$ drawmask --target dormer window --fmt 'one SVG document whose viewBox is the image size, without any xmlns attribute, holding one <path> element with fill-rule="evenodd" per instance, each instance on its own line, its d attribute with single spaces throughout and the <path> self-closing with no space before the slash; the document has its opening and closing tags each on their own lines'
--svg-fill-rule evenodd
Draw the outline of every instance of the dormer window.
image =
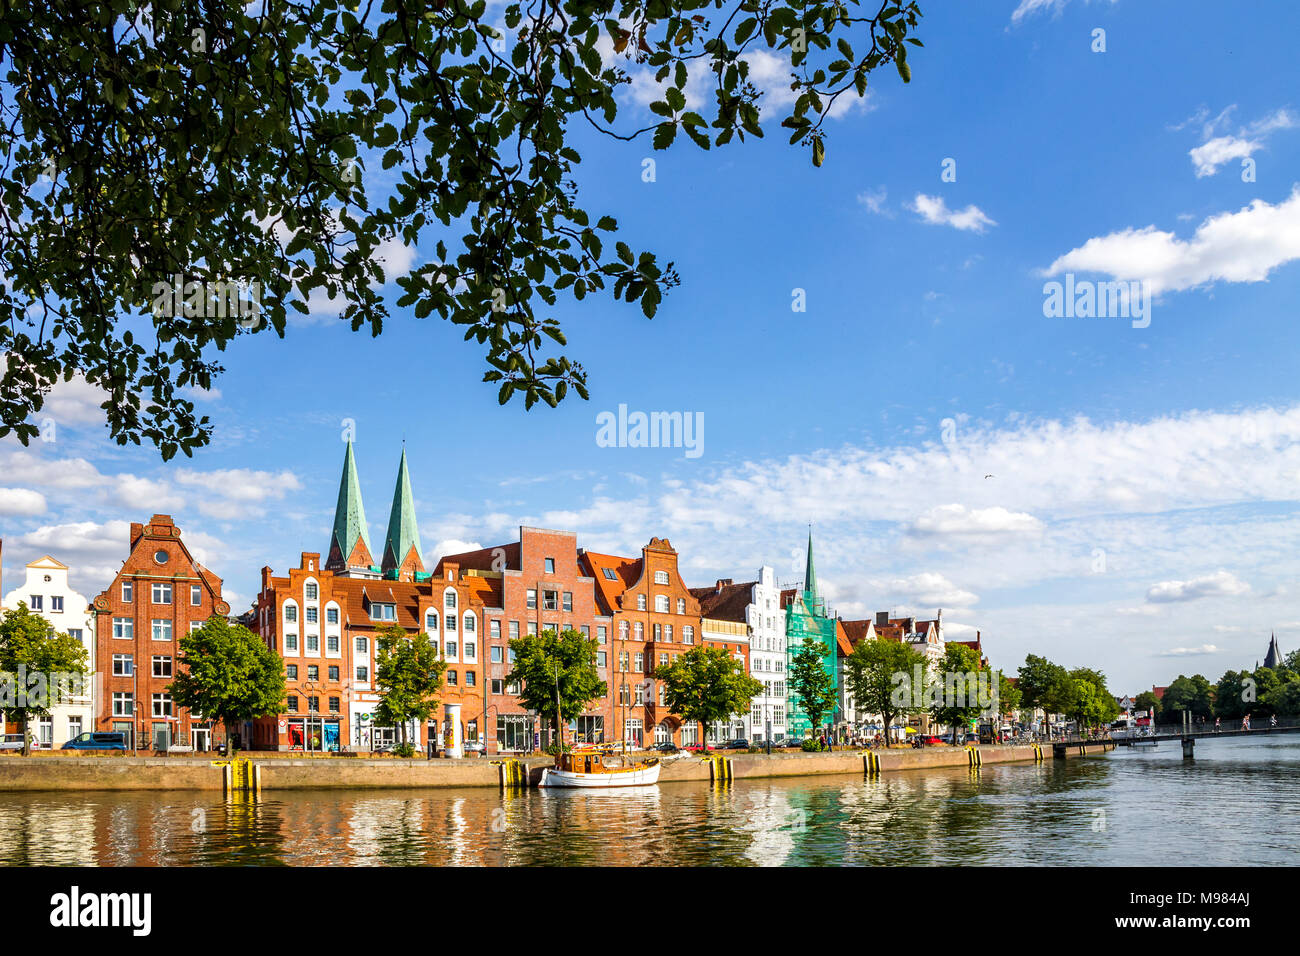
<svg viewBox="0 0 1300 956">
<path fill-rule="evenodd" d="M 394 621 L 396 617 L 395 610 L 395 604 L 389 603 L 382 603 L 372 602 L 370 606 L 370 616 L 372 620 L 379 621 Z"/>
</svg>

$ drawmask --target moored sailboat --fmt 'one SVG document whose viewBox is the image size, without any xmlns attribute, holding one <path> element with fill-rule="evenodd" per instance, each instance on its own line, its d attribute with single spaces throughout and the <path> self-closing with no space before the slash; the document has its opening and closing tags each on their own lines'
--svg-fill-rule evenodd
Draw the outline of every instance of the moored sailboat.
<svg viewBox="0 0 1300 956">
<path fill-rule="evenodd" d="M 557 759 L 555 767 L 544 769 L 538 786 L 544 788 L 568 787 L 575 788 L 609 788 L 651 785 L 657 783 L 661 766 L 659 758 L 650 758 L 628 766 L 606 766 L 604 756 L 595 750 L 585 750 L 561 755 Z"/>
</svg>

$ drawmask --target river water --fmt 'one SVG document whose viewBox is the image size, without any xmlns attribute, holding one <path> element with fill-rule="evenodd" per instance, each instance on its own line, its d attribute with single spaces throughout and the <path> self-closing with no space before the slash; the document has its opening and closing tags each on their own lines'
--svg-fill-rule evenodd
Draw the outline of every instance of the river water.
<svg viewBox="0 0 1300 956">
<path fill-rule="evenodd" d="M 260 802 L 226 802 L 218 795 L 140 793 L 0 794 L 0 865 L 531 865 L 845 865 L 970 864 L 1127 865 L 1300 864 L 1300 739 L 1276 737 L 1255 740 L 1197 742 L 1195 761 L 1184 761 L 1177 745 L 1064 761 L 894 773 L 868 780 L 849 776 L 743 781 L 721 790 L 702 783 L 678 783 L 614 792 L 531 791 L 507 794 L 488 789 L 266 793 Z"/>
</svg>

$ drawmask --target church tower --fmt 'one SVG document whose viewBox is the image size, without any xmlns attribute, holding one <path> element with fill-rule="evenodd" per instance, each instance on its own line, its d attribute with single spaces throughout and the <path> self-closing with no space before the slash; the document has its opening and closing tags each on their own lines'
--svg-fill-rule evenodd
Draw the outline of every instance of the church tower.
<svg viewBox="0 0 1300 956">
<path fill-rule="evenodd" d="M 402 580 L 414 580 L 415 574 L 425 572 L 405 452 L 403 448 L 390 514 L 381 567 L 386 577 Z"/>
<path fill-rule="evenodd" d="M 1276 640 L 1275 634 L 1272 634 L 1269 647 L 1262 666 L 1272 669 L 1276 669 L 1282 666 L 1283 661 L 1281 653 Z"/>
<path fill-rule="evenodd" d="M 370 545 L 352 444 L 349 440 L 347 444 L 330 546 L 324 570 L 346 573 L 349 569 L 372 570 L 375 563 Z"/>
</svg>

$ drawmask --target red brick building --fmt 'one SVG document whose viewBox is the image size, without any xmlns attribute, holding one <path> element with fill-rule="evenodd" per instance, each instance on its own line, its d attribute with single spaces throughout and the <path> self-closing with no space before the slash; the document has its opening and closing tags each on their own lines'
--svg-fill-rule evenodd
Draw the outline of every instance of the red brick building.
<svg viewBox="0 0 1300 956">
<path fill-rule="evenodd" d="M 181 532 L 169 515 L 154 515 L 148 524 L 131 523 L 128 556 L 110 586 L 92 601 L 98 667 L 102 677 L 96 724 L 99 730 L 123 732 L 142 749 L 171 744 L 188 744 L 200 750 L 209 749 L 225 736 L 223 729 L 176 706 L 167 690 L 176 673 L 180 638 L 215 615 L 226 616 L 231 610 L 222 597 L 222 580 L 197 562 L 182 541 Z"/>
<path fill-rule="evenodd" d="M 264 567 L 256 609 L 258 634 L 284 659 L 286 670 L 286 714 L 256 721 L 249 728 L 256 749 L 369 751 L 396 743 L 396 728 L 379 726 L 373 715 L 380 699 L 375 681 L 378 631 L 393 623 L 410 633 L 426 632 L 447 665 L 434 713 L 427 726 L 408 726 L 407 739 L 421 749 L 437 739 L 440 750 L 454 748 L 456 742 L 480 740 L 483 702 L 483 637 L 485 630 L 481 609 L 474 606 L 475 587 L 457 579 L 456 568 L 448 565 L 449 577 L 421 574 L 421 580 L 394 580 L 377 575 L 361 577 L 320 569 L 320 554 L 303 552 L 299 565 L 280 578 Z M 447 731 L 452 730 L 452 744 L 447 744 Z"/>
<path fill-rule="evenodd" d="M 639 559 L 583 551 L 583 568 L 596 584 L 599 612 L 613 621 L 613 675 L 611 701 L 616 724 L 623 733 L 612 738 L 638 747 L 663 742 L 691 744 L 699 740 L 694 725 L 684 728 L 681 720 L 668 711 L 664 697 L 664 684 L 652 677 L 656 668 L 668 666 L 676 657 L 702 642 L 700 604 L 679 576 L 677 553 L 666 538 L 651 538 Z"/>
<path fill-rule="evenodd" d="M 611 616 L 597 604 L 594 579 L 582 563 L 574 532 L 521 527 L 518 542 L 443 557 L 434 568 L 434 579 L 445 580 L 448 574 L 470 591 L 471 606 L 482 615 L 486 636 L 486 710 L 484 715 L 489 752 L 526 752 L 549 743 L 554 734 L 545 715 L 530 714 L 506 679 L 514 663 L 508 646 L 510 639 L 551 630 L 575 629 L 598 641 L 597 670 L 600 678 L 610 684 L 609 652 Z M 568 741 L 601 742 L 619 739 L 612 729 L 609 689 L 605 697 L 595 701 L 565 732 Z"/>
<path fill-rule="evenodd" d="M 464 741 L 477 741 L 481 735 L 484 621 L 473 604 L 477 589 L 460 581 L 455 564 L 435 575 L 425 572 L 405 451 L 400 461 L 381 565 L 374 564 L 351 443 L 346 450 L 331 542 L 324 566 L 319 553 L 302 552 L 299 565 L 280 578 L 268 567 L 262 568 L 262 585 L 254 609 L 254 630 L 284 659 L 286 671 L 286 713 L 247 724 L 253 745 L 259 749 L 368 751 L 393 745 L 399 739 L 397 728 L 380 726 L 373 715 L 381 699 L 375 682 L 378 631 L 394 623 L 408 633 L 426 632 L 447 666 L 434 713 L 426 726 L 409 725 L 405 739 L 422 749 L 432 740 L 452 752 Z"/>
</svg>

